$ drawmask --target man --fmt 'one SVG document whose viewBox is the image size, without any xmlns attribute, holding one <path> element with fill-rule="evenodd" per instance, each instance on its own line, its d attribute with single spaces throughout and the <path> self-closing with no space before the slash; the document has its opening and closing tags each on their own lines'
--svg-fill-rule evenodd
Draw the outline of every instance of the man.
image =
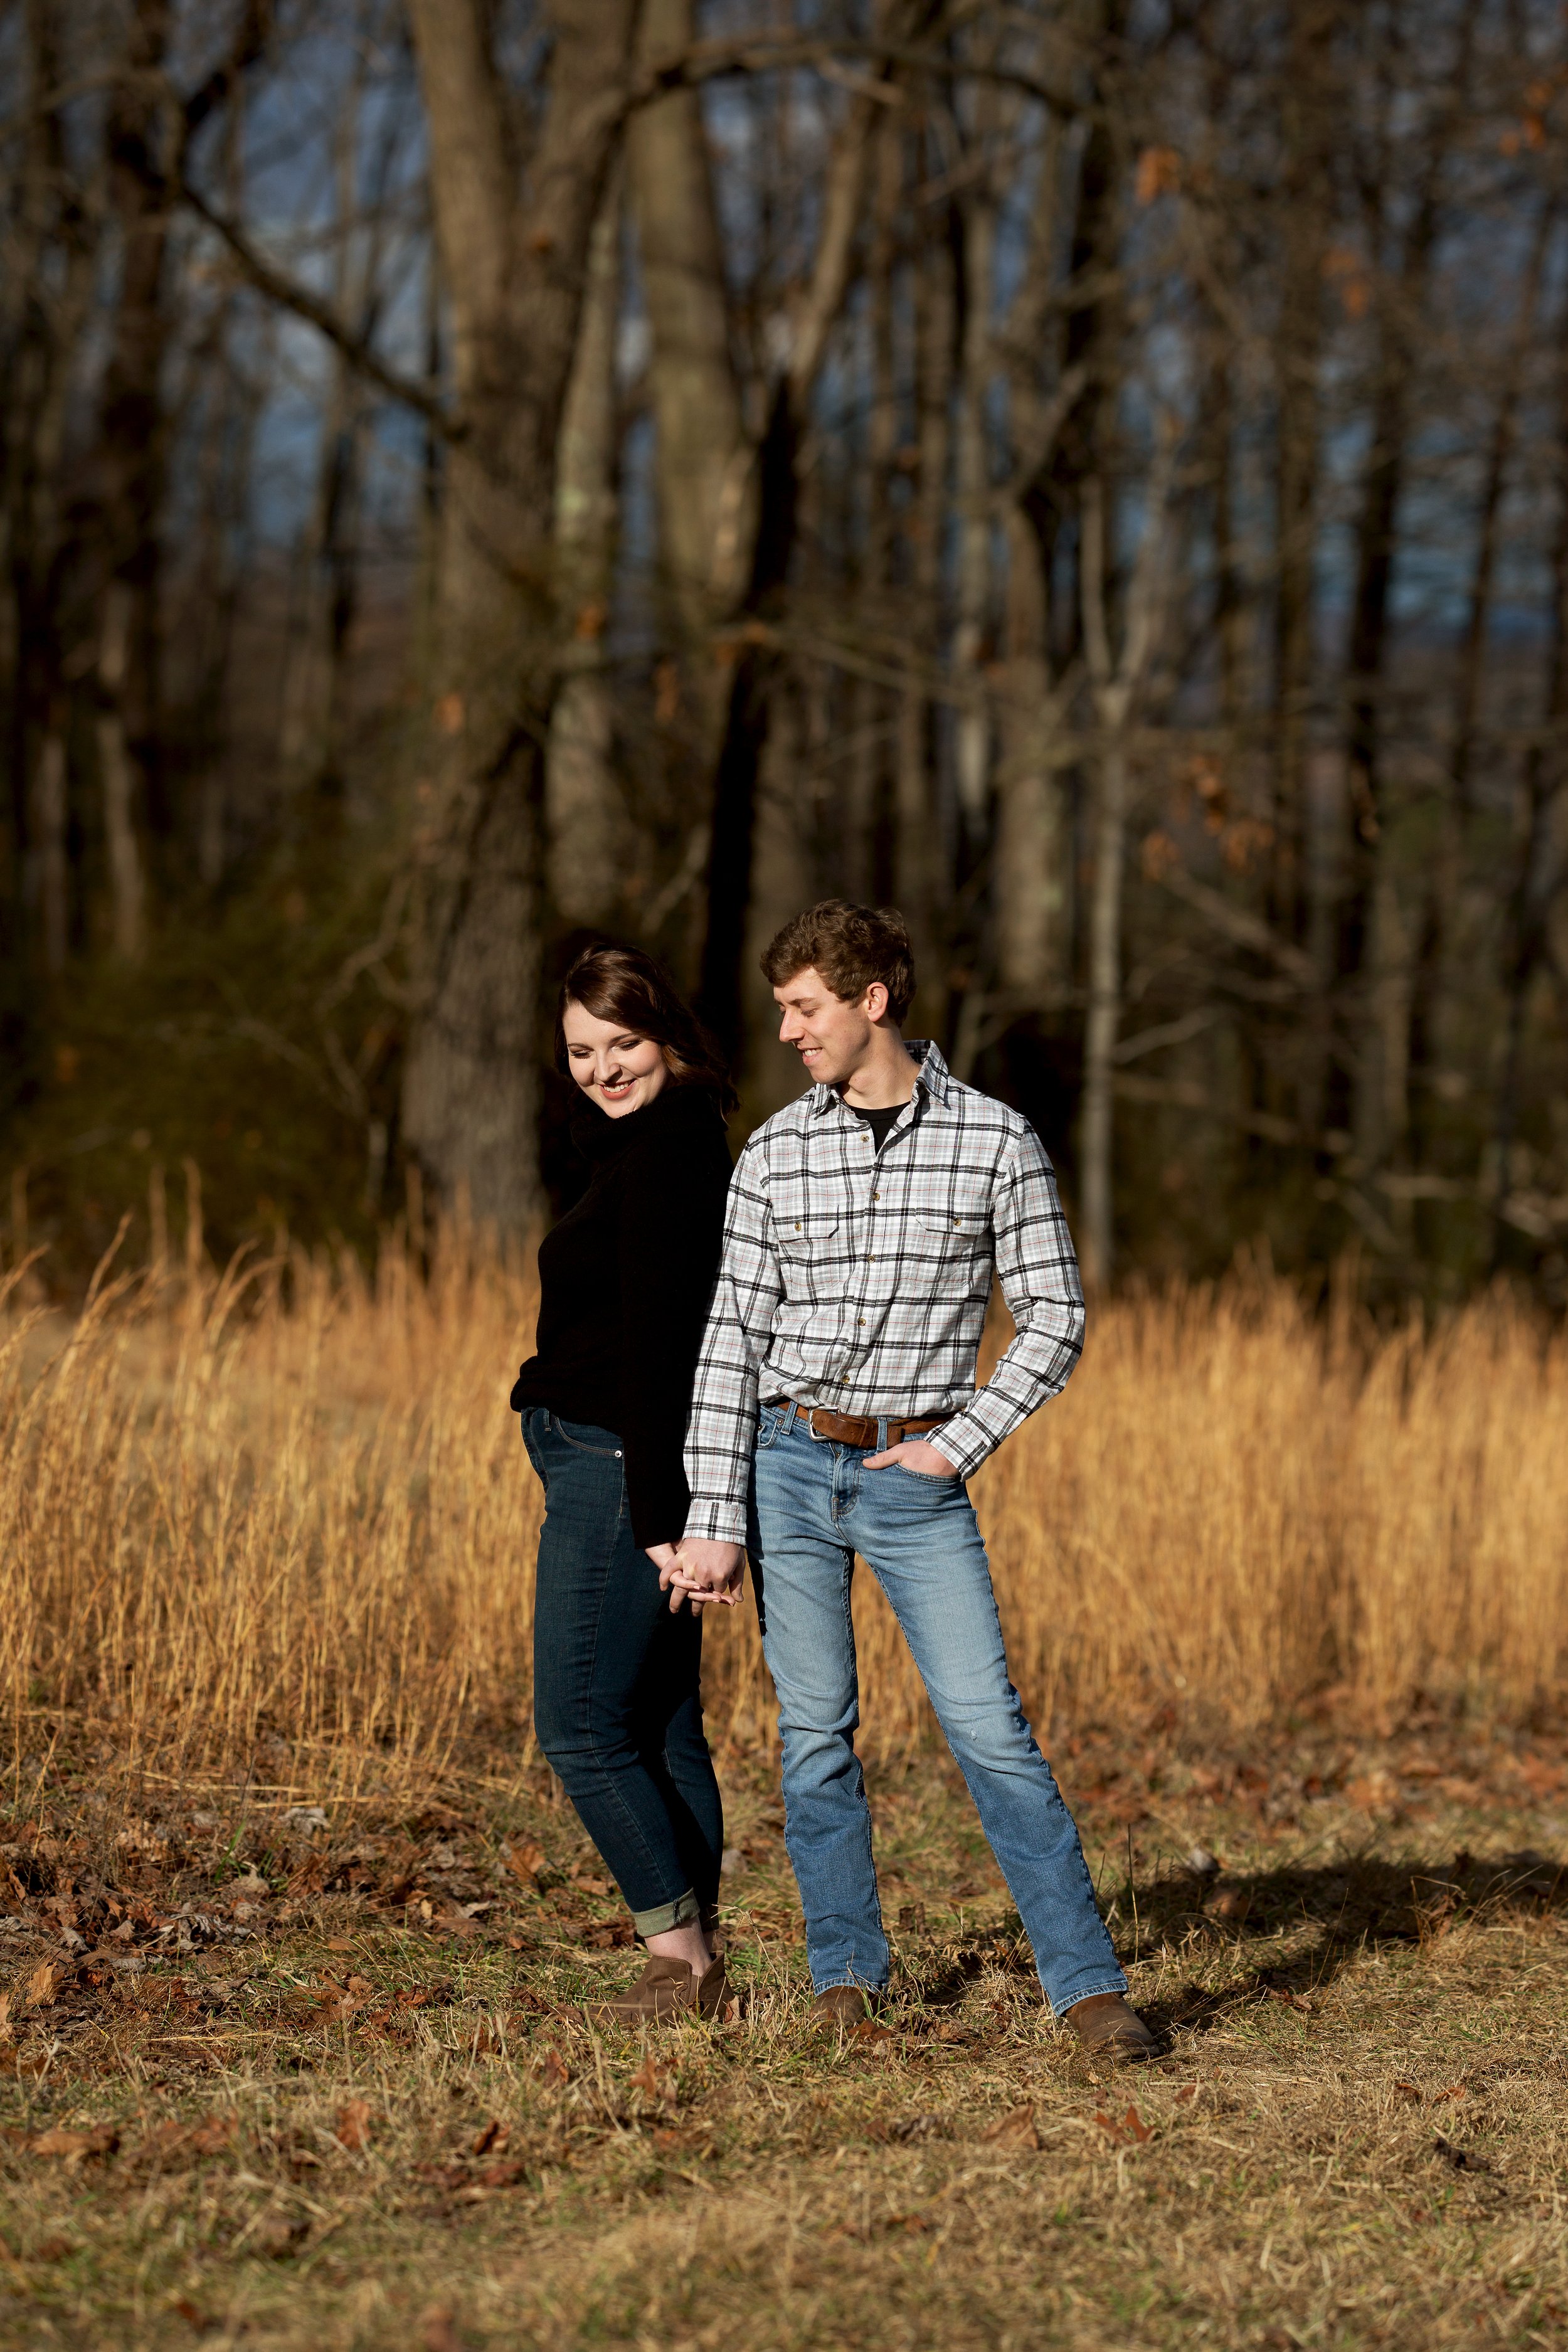
<svg viewBox="0 0 1568 2352">
<path fill-rule="evenodd" d="M 951 1076 L 936 1046 L 900 1037 L 915 982 L 907 932 L 900 916 L 827 900 L 786 924 L 761 960 L 782 1013 L 780 1039 L 796 1049 L 812 1083 L 804 1096 L 764 1123 L 743 1150 L 730 1189 L 721 1269 L 699 1357 L 685 1457 L 692 1499 L 681 1544 L 662 1581 L 698 1601 L 731 1598 L 750 1552 L 767 1662 L 779 1700 L 788 1849 L 802 1896 L 817 2011 L 843 2023 L 863 2015 L 887 1989 L 890 1960 L 879 1909 L 863 1777 L 852 1743 L 859 1715 L 848 1588 L 856 1552 L 866 1558 L 892 1605 L 1024 1922 L 1049 2005 L 1100 2058 L 1145 2058 L 1159 2046 L 1134 2010 L 1098 1910 L 1077 1832 L 1010 1683 L 986 1557 L 964 1481 L 1039 1403 L 1061 1391 L 1081 1350 L 1084 1314 L 1077 1265 L 1047 1158 L 1026 1119 Z M 1017 1330 L 987 1386 L 976 1392 L 973 1372 L 994 1266 Z"/>
</svg>

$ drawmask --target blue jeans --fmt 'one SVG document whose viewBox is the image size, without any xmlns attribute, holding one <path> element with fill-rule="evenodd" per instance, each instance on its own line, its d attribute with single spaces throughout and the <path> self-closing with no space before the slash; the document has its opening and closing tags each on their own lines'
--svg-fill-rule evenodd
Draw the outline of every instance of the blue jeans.
<svg viewBox="0 0 1568 2352">
<path fill-rule="evenodd" d="M 879 1905 L 868 1805 L 852 1738 L 860 1719 L 849 1587 L 856 1551 L 868 1562 L 897 1617 L 1029 1937 L 1045 1994 L 1057 2015 L 1089 1996 L 1126 1989 L 1100 1913 L 1077 1831 L 1010 1682 L 985 1552 L 967 1491 L 960 1479 L 923 1475 L 895 1466 L 866 1470 L 867 1449 L 816 1440 L 788 1407 L 764 1406 L 760 1413 L 748 1538 L 767 1662 L 779 1701 L 787 1844 L 806 1917 L 808 1962 L 816 1990 L 853 1983 L 879 1991 L 889 1983 L 889 1954 Z"/>
<path fill-rule="evenodd" d="M 545 1487 L 546 1513 L 538 1555 L 534 1633 L 534 1728 L 542 1748 L 626 1899 L 640 1936 L 658 1934 L 704 1917 L 717 1902 L 723 1840 L 721 1801 L 702 1727 L 700 1688 L 701 1632 L 700 1612 L 670 1613 L 656 1567 L 631 1532 L 619 1439 L 615 1433 L 531 1407 L 521 1414 L 524 1446 Z"/>
</svg>

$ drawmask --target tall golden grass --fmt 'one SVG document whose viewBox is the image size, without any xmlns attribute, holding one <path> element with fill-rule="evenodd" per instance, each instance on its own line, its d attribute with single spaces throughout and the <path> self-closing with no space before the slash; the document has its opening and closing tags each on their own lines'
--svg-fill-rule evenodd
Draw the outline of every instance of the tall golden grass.
<svg viewBox="0 0 1568 2352">
<path fill-rule="evenodd" d="M 113 1755 L 153 1774 L 229 1773 L 265 1786 L 349 1787 L 526 1733 L 533 1560 L 541 1500 L 506 1402 L 511 1369 L 528 1348 L 535 1302 L 531 1275 L 448 1232 L 424 1274 L 392 1243 L 374 1273 L 297 1253 L 256 1269 L 106 1278 L 73 1321 L 22 1309 L 16 1284 L 0 1313 L 0 1685 L 14 1768 L 50 1752 Z M 1064 1397 L 1037 1415 L 975 1482 L 1015 1672 L 1035 1721 L 1116 1715 L 1163 1696 L 1242 1729 L 1331 1686 L 1345 1707 L 1396 1715 L 1419 1693 L 1506 1717 L 1529 1711 L 1561 1681 L 1568 1630 L 1568 1342 L 1501 1295 L 1475 1303 L 1436 1331 L 1373 1332 L 1347 1307 L 1315 1319 L 1283 1282 L 1240 1280 L 1106 1304 L 1093 1317 L 1085 1360 Z M 930 1722 L 918 1681 L 880 1595 L 862 1572 L 856 1599 L 868 1735 L 881 1743 L 918 1737 Z M 768 1738 L 772 1706 L 750 1607 L 710 1625 L 706 1681 L 710 1724 L 737 1739 Z"/>
</svg>

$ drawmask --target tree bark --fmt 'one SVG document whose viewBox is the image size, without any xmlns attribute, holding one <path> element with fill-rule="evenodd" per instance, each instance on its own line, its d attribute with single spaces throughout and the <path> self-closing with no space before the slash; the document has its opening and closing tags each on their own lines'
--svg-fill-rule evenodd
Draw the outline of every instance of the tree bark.
<svg viewBox="0 0 1568 2352">
<path fill-rule="evenodd" d="M 551 548 L 558 433 L 576 342 L 591 235 L 611 162 L 620 89 L 631 64 L 634 0 L 563 0 L 552 11 L 548 102 L 521 205 L 510 158 L 509 128 L 483 0 L 411 0 L 411 16 L 427 122 L 437 233 L 450 309 L 453 386 L 464 429 L 448 452 L 436 590 L 432 766 L 419 848 L 422 893 L 417 1013 L 404 1082 L 405 1138 L 444 1197 L 504 1233 L 522 1233 L 540 1213 L 537 1126 L 541 978 L 542 803 L 559 641 L 558 585 Z"/>
<path fill-rule="evenodd" d="M 1113 1129 L 1115 1055 L 1121 1008 L 1122 895 L 1129 797 L 1129 728 L 1158 640 L 1164 591 L 1167 495 L 1173 450 L 1166 441 L 1158 449 L 1148 489 L 1142 534 L 1127 597 L 1121 655 L 1112 658 L 1107 590 L 1109 525 L 1104 479 L 1093 474 L 1082 485 L 1081 575 L 1085 651 L 1100 739 L 1095 828 L 1095 864 L 1089 911 L 1089 989 L 1081 1144 L 1082 1265 L 1087 1288 L 1108 1288 L 1114 1264 Z"/>
<path fill-rule="evenodd" d="M 166 66 L 173 25 L 168 0 L 134 0 L 123 58 L 105 117 L 110 189 L 120 237 L 120 278 L 100 405 L 98 452 L 104 576 L 99 646 L 97 737 L 111 897 L 111 933 L 117 953 L 131 961 L 144 947 L 145 881 L 142 831 L 167 838 L 174 824 L 160 769 L 160 533 L 165 459 L 162 382 L 168 332 L 163 286 L 172 198 L 165 175 L 158 86 Z"/>
<path fill-rule="evenodd" d="M 715 660 L 711 641 L 715 625 L 732 614 L 748 581 L 757 516 L 757 491 L 731 354 L 724 271 L 700 100 L 697 90 L 679 88 L 638 111 L 627 131 L 628 170 L 651 341 L 648 375 L 657 440 L 656 472 L 662 580 L 679 656 L 695 765 L 710 773 L 724 722 L 729 676 Z M 689 47 L 695 37 L 693 0 L 644 0 L 638 58 L 648 68 Z"/>
<path fill-rule="evenodd" d="M 993 896 L 996 917 L 996 978 L 1001 993 L 1016 1011 L 1038 1013 L 1060 1005 L 1069 977 L 1070 815 L 1061 771 L 1048 757 L 1058 719 L 1046 651 L 1046 601 L 1037 534 L 1016 509 L 1008 516 L 1005 666 L 1000 711 L 1002 754 L 998 773 Z"/>
<path fill-rule="evenodd" d="M 1308 937 L 1307 780 L 1314 628 L 1313 566 L 1316 549 L 1325 264 L 1331 225 L 1329 168 L 1335 127 L 1333 39 L 1340 13 L 1338 0 L 1291 0 L 1281 97 L 1284 164 L 1279 189 L 1280 295 L 1276 333 L 1275 560 L 1273 720 L 1274 773 L 1269 919 L 1300 944 Z"/>
<path fill-rule="evenodd" d="M 624 210 L 622 173 L 613 173 L 592 236 L 584 299 L 559 445 L 555 520 L 563 604 L 571 624 L 570 663 L 552 711 L 546 782 L 548 898 L 555 919 L 563 926 L 596 929 L 627 922 L 626 885 L 634 866 L 632 829 L 613 761 L 614 710 L 604 652 L 612 594 L 618 518 L 618 417 L 616 358 L 622 285 L 620 249 Z"/>
</svg>

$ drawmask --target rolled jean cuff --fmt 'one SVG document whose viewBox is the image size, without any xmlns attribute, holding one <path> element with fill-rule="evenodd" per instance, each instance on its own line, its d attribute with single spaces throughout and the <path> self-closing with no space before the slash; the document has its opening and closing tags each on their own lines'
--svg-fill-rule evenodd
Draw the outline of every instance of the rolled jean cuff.
<svg viewBox="0 0 1568 2352">
<path fill-rule="evenodd" d="M 689 1888 L 672 1902 L 647 1910 L 633 1913 L 633 1922 L 638 1936 L 645 1939 L 653 1935 L 668 1933 L 676 1928 L 700 1922 L 702 1916 L 702 1906 L 694 1891 Z"/>
<path fill-rule="evenodd" d="M 1086 1990 L 1074 1991 L 1070 2000 L 1058 2005 L 1052 2001 L 1052 2014 L 1058 2021 L 1066 2016 L 1069 2009 L 1089 1999 L 1102 1997 L 1105 1993 L 1117 1992 L 1125 1996 L 1129 1989 L 1128 1980 L 1119 1968 L 1105 1982 L 1092 1986 Z"/>
</svg>

